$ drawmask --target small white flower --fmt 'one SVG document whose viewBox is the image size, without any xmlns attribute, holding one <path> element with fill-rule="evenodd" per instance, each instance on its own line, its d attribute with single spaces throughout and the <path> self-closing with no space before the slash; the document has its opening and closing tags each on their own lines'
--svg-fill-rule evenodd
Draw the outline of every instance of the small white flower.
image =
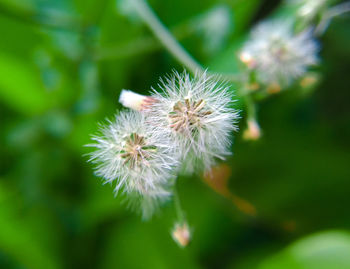
<svg viewBox="0 0 350 269">
<path fill-rule="evenodd" d="M 327 6 L 327 2 L 329 2 L 329 0 L 289 0 L 288 2 L 292 3 L 290 4 L 295 4 L 299 6 L 297 13 L 300 17 L 304 17 L 310 19 L 310 20 L 314 18 L 320 10 Z"/>
<path fill-rule="evenodd" d="M 279 82 L 284 84 L 289 83 L 294 79 L 301 76 L 307 71 L 308 67 L 317 63 L 317 58 L 318 44 L 312 37 L 312 33 L 310 29 L 302 32 L 298 34 L 294 34 L 292 22 L 281 20 L 263 22 L 256 26 L 252 31 L 250 40 L 246 43 L 241 52 L 240 59 L 250 68 L 256 71 L 258 80 L 264 83 L 268 83 Z"/>
<path fill-rule="evenodd" d="M 115 1 L 118 12 L 128 18 L 130 21 L 135 22 L 139 22 L 140 20 L 139 16 L 135 9 L 135 1 L 131 0 L 119 0 Z"/>
<path fill-rule="evenodd" d="M 171 138 L 174 147 L 180 155 L 183 162 L 183 168 L 189 172 L 197 168 L 203 168 L 207 170 L 214 164 L 216 158 L 224 159 L 224 156 L 230 155 L 231 137 L 232 131 L 238 129 L 235 124 L 238 117 L 237 111 L 232 108 L 233 100 L 232 92 L 226 87 L 220 84 L 212 77 L 205 74 L 197 74 L 193 79 L 185 71 L 181 74 L 175 72 L 172 76 L 166 78 L 165 81 L 161 80 L 161 93 L 155 92 L 151 95 L 156 101 L 146 110 L 149 114 L 150 120 L 158 130 L 159 133 L 165 133 Z"/>
<path fill-rule="evenodd" d="M 153 131 L 152 126 L 144 115 L 135 111 L 129 111 L 118 114 L 114 121 L 109 121 L 107 125 L 102 125 L 100 130 L 101 134 L 93 137 L 95 143 L 88 145 L 97 149 L 89 155 L 91 155 L 90 161 L 97 164 L 96 169 L 96 174 L 104 178 L 106 182 L 116 182 L 115 192 L 122 190 L 127 194 L 133 195 L 136 194 L 144 200 L 150 200 L 154 201 L 165 198 L 170 195 L 168 188 L 172 183 L 173 179 L 172 171 L 177 164 L 176 160 L 173 156 L 172 147 L 167 137 L 163 135 Z"/>
<path fill-rule="evenodd" d="M 199 33 L 203 35 L 205 41 L 204 43 L 205 49 L 209 52 L 215 52 L 222 48 L 230 33 L 232 29 L 232 18 L 230 10 L 227 6 L 223 5 L 217 5 L 201 16 L 195 22 L 195 27 L 198 29 Z"/>
</svg>

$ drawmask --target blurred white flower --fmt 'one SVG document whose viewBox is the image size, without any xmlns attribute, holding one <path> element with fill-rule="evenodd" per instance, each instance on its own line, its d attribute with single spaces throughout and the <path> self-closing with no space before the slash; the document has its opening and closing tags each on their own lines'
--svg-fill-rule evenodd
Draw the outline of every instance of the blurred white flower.
<svg viewBox="0 0 350 269">
<path fill-rule="evenodd" d="M 198 30 L 200 34 L 202 34 L 205 40 L 204 45 L 208 52 L 215 52 L 221 48 L 224 44 L 228 37 L 232 29 L 232 20 L 230 10 L 227 6 L 223 5 L 218 5 L 211 9 L 207 12 L 201 16 L 199 18 L 196 22 L 195 26 Z"/>
<path fill-rule="evenodd" d="M 152 96 L 156 101 L 145 110 L 149 113 L 150 120 L 157 129 L 159 133 L 166 133 L 171 139 L 174 147 L 180 155 L 183 162 L 183 167 L 187 172 L 191 172 L 195 169 L 199 168 L 203 168 L 207 170 L 214 164 L 216 158 L 224 159 L 224 156 L 231 154 L 230 149 L 232 141 L 232 131 L 237 129 L 236 122 L 238 118 L 238 114 L 236 110 L 232 108 L 233 102 L 233 96 L 231 91 L 226 86 L 219 84 L 215 78 L 205 74 L 197 74 L 193 79 L 185 71 L 181 74 L 174 72 L 174 74 L 161 81 L 161 93 L 154 91 Z"/>
<path fill-rule="evenodd" d="M 135 5 L 135 0 L 116 0 L 116 8 L 118 12 L 126 17 L 133 22 L 138 22 L 140 21 L 138 13 L 136 12 Z"/>
<path fill-rule="evenodd" d="M 312 19 L 328 4 L 326 3 L 330 1 L 328 0 L 288 0 L 291 4 L 295 4 L 299 6 L 297 13 L 298 16 L 307 18 L 311 20 Z"/>
<path fill-rule="evenodd" d="M 294 79 L 303 75 L 311 65 L 315 65 L 317 61 L 318 43 L 312 37 L 312 31 L 309 29 L 297 34 L 293 32 L 293 22 L 282 20 L 276 20 L 263 22 L 256 26 L 252 31 L 250 40 L 248 40 L 241 51 L 240 56 L 241 61 L 245 63 L 251 69 L 256 70 L 258 80 L 264 83 L 280 82 L 281 83 L 289 83 Z"/>
<path fill-rule="evenodd" d="M 150 123 L 144 115 L 135 111 L 128 111 L 118 114 L 114 121 L 108 121 L 108 125 L 102 125 L 100 129 L 100 134 L 92 137 L 95 143 L 88 145 L 97 149 L 91 153 L 90 161 L 97 164 L 96 169 L 96 174 L 104 178 L 106 183 L 116 181 L 115 191 L 117 192 L 121 189 L 130 196 L 137 195 L 143 200 L 154 201 L 165 198 L 170 195 L 168 188 L 172 183 L 173 179 L 173 169 L 177 164 L 176 158 L 174 158 L 173 149 L 168 138 L 158 132 L 154 132 Z"/>
</svg>

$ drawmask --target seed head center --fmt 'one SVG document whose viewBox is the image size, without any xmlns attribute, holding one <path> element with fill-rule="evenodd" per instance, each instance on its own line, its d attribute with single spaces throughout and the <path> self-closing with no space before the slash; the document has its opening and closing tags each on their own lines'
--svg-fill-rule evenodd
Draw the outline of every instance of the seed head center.
<svg viewBox="0 0 350 269">
<path fill-rule="evenodd" d="M 278 61 L 282 61 L 286 59 L 287 56 L 288 58 L 288 50 L 287 46 L 283 42 L 279 40 L 275 40 L 273 44 L 271 45 L 270 50 L 270 51 L 274 58 Z"/>
<path fill-rule="evenodd" d="M 174 104 L 173 109 L 169 114 L 169 118 L 170 126 L 174 131 L 182 132 L 186 131 L 192 131 L 193 127 L 197 128 L 201 127 L 202 122 L 204 118 L 212 113 L 210 110 L 205 109 L 206 102 L 202 98 L 198 101 L 191 101 L 187 98 L 183 101 L 179 101 Z"/>
<path fill-rule="evenodd" d="M 125 144 L 122 153 L 120 156 L 124 159 L 124 164 L 126 164 L 133 168 L 136 166 L 140 166 L 144 165 L 148 166 L 150 162 L 148 162 L 151 157 L 151 153 L 155 151 L 156 151 L 156 147 L 151 145 L 147 145 L 146 141 L 144 137 L 135 133 L 133 133 L 126 139 Z"/>
</svg>

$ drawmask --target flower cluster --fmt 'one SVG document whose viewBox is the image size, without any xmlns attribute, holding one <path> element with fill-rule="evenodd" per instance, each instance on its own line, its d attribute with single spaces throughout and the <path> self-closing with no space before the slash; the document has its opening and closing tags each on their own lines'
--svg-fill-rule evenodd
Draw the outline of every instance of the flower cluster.
<svg viewBox="0 0 350 269">
<path fill-rule="evenodd" d="M 227 87 L 220 84 L 212 77 L 204 73 L 191 78 L 186 72 L 180 74 L 176 73 L 160 82 L 161 94 L 153 89 L 152 96 L 143 96 L 130 91 L 123 90 L 119 99 L 122 104 L 132 110 L 124 111 L 117 115 L 113 121 L 108 121 L 107 125 L 101 125 L 100 134 L 93 136 L 94 143 L 88 145 L 97 149 L 91 153 L 90 161 L 96 164 L 96 174 L 105 179 L 105 182 L 116 182 L 115 192 L 122 190 L 131 199 L 131 204 L 140 203 L 144 218 L 151 216 L 158 204 L 171 196 L 171 187 L 181 167 L 192 173 L 198 169 L 209 169 L 215 162 L 217 158 L 221 159 L 230 154 L 231 138 L 232 131 L 236 129 L 235 123 L 238 117 L 237 111 L 232 108 L 232 95 Z"/>
</svg>

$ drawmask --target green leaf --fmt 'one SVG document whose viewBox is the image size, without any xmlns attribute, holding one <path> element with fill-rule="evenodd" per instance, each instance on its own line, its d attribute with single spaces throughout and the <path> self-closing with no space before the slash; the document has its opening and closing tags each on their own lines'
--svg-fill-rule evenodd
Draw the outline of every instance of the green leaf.
<svg viewBox="0 0 350 269">
<path fill-rule="evenodd" d="M 346 269 L 350 268 L 350 233 L 343 231 L 328 231 L 306 237 L 294 243 L 278 254 L 271 257 L 262 262 L 258 268 L 261 269 L 281 269 L 279 268 L 288 269 Z"/>
</svg>

